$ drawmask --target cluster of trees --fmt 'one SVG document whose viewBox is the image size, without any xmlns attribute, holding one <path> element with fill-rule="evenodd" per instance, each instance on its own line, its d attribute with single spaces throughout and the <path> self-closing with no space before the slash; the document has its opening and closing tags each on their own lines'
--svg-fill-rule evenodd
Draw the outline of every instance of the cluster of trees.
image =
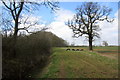
<svg viewBox="0 0 120 80">
<path fill-rule="evenodd" d="M 34 36 L 39 37 L 41 35 L 44 37 L 42 38 L 46 37 L 48 41 L 49 43 L 50 41 L 50 46 L 53 47 L 61 47 L 68 46 L 68 43 L 66 41 L 52 33 L 53 32 L 40 31 L 37 32 L 32 34 L 29 36 Z M 41 40 L 40 39 L 40 41 L 41 41 Z"/>
</svg>

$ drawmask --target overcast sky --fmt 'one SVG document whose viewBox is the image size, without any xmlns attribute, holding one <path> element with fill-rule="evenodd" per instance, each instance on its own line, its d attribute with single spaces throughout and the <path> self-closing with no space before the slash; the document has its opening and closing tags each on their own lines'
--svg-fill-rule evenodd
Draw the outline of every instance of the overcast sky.
<svg viewBox="0 0 120 80">
<path fill-rule="evenodd" d="M 55 12 L 51 12 L 51 10 L 44 7 L 40 7 L 40 11 L 36 11 L 34 15 L 31 15 L 30 19 L 31 23 L 33 21 L 38 21 L 41 23 L 38 25 L 36 25 L 37 30 L 39 30 L 41 27 L 38 26 L 43 26 L 47 25 L 50 29 L 46 30 L 49 31 L 55 34 L 59 37 L 63 38 L 65 40 L 70 44 L 74 43 L 76 45 L 88 45 L 88 43 L 85 39 L 83 35 L 83 37 L 75 38 L 71 37 L 73 36 L 72 30 L 66 25 L 64 24 L 66 23 L 68 19 L 72 19 L 74 14 L 76 13 L 75 10 L 76 7 L 82 4 L 82 2 L 60 2 L 60 10 L 58 10 Z M 99 25 L 101 29 L 102 30 L 98 33 L 100 33 L 100 37 L 102 38 L 96 40 L 93 44 L 97 45 L 101 45 L 102 41 L 107 41 L 109 45 L 118 45 L 118 9 L 119 11 L 118 6 L 118 2 L 99 2 L 99 4 L 104 5 L 109 7 L 113 10 L 110 16 L 112 18 L 114 18 L 114 22 L 113 23 L 109 23 L 105 21 L 106 22 L 100 22 Z M 35 30 L 33 26 L 32 28 L 29 29 L 31 30 Z M 24 14 L 24 16 L 27 16 L 27 14 Z"/>
</svg>

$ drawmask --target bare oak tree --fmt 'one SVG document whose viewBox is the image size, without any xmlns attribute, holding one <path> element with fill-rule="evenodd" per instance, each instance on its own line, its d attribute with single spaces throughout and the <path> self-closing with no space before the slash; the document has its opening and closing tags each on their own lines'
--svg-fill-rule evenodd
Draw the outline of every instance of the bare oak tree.
<svg viewBox="0 0 120 80">
<path fill-rule="evenodd" d="M 109 8 L 105 6 L 100 6 L 98 3 L 94 2 L 96 3 L 92 2 L 85 2 L 85 3 L 81 5 L 82 6 L 76 8 L 76 13 L 77 11 L 76 16 L 75 14 L 72 20 L 68 20 L 67 25 L 73 30 L 74 36 L 74 37 L 78 37 L 81 36 L 86 35 L 86 38 L 88 38 L 89 44 L 89 50 L 93 50 L 92 45 L 93 40 L 94 42 L 95 37 L 100 38 L 98 31 L 100 30 L 100 28 L 98 24 L 99 21 L 103 21 L 106 20 L 107 22 L 111 22 L 114 20 L 112 19 L 110 20 L 108 16 L 109 16 L 112 10 L 112 9 Z"/>
</svg>

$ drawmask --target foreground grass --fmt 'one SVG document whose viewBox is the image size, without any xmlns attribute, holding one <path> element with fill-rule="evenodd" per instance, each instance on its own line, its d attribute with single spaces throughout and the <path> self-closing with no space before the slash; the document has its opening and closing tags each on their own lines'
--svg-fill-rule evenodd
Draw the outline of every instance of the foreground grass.
<svg viewBox="0 0 120 80">
<path fill-rule="evenodd" d="M 51 56 L 50 63 L 44 68 L 42 73 L 38 73 L 33 77 L 38 78 L 114 78 L 118 77 L 118 63 L 116 59 L 112 59 L 104 56 L 102 56 L 94 52 L 84 51 L 66 51 L 66 48 L 54 48 L 53 51 L 54 52 Z"/>
</svg>

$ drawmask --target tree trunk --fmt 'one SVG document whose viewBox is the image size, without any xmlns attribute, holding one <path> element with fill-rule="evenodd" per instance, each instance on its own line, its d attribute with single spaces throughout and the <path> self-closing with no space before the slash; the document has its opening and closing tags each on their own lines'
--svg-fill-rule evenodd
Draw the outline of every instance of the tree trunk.
<svg viewBox="0 0 120 80">
<path fill-rule="evenodd" d="M 13 58 L 15 58 L 17 53 L 16 52 L 16 46 L 17 36 L 13 36 Z"/>
<path fill-rule="evenodd" d="M 89 35 L 89 50 L 93 51 L 91 50 L 93 50 L 92 45 L 92 37 L 93 36 Z"/>
<path fill-rule="evenodd" d="M 18 30 L 18 15 L 15 20 L 15 24 L 14 31 L 14 38 L 18 37 L 17 36 Z"/>
<path fill-rule="evenodd" d="M 13 41 L 13 55 L 14 59 L 16 56 L 16 45 L 17 39 L 18 27 L 18 19 L 16 19 L 15 22 L 15 26 L 14 30 L 16 30 L 14 32 L 13 39 L 14 43 Z"/>
</svg>

